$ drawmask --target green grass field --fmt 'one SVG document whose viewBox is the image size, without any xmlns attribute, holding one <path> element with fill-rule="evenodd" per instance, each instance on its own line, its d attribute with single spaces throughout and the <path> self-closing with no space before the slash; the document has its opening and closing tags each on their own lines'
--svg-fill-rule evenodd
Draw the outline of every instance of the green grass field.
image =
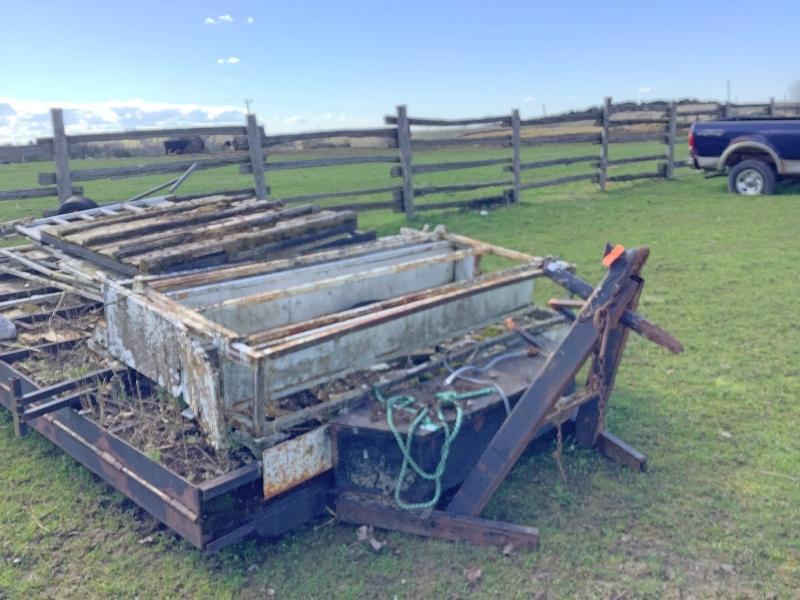
<svg viewBox="0 0 800 600">
<path fill-rule="evenodd" d="M 600 258 L 605 241 L 651 247 L 641 312 L 678 335 L 687 350 L 677 357 L 640 339 L 631 339 L 611 403 L 608 428 L 649 456 L 649 472 L 636 475 L 586 450 L 568 446 L 562 458 L 568 482 L 562 483 L 548 447 L 525 454 L 486 510 L 486 516 L 540 528 L 541 550 L 504 556 L 500 551 L 381 532 L 376 537 L 389 543 L 377 553 L 356 538 L 356 528 L 321 519 L 273 542 L 246 541 L 210 557 L 193 549 L 36 434 L 17 441 L 7 414 L 0 419 L 0 597 L 270 597 L 289 598 L 630 597 L 797 597 L 800 593 L 800 328 L 798 268 L 800 261 L 800 192 L 786 185 L 777 196 L 750 198 L 727 195 L 724 180 L 683 174 L 677 181 L 617 184 L 601 195 L 588 182 L 527 193 L 519 206 L 491 211 L 488 215 L 459 211 L 422 213 L 414 225 L 444 223 L 453 231 L 539 255 L 556 255 L 577 263 L 582 276 L 596 282 L 602 274 Z M 387 167 L 279 173 L 270 182 L 277 194 L 385 185 Z M 87 185 L 87 193 L 115 200 L 149 187 L 142 179 Z M 32 186 L 39 166 L 0 167 L 0 188 Z M 388 235 L 406 224 L 401 215 L 376 211 L 361 215 L 361 224 Z M 2 217 L 14 218 L 46 204 L 3 203 Z M 418 181 L 422 183 L 479 179 L 464 171 Z M 423 160 L 464 157 L 462 153 L 438 153 Z M 469 569 L 481 569 L 481 578 L 471 583 L 464 573 Z M 554 291 L 543 284 L 536 294 L 543 301 Z M 205 180 L 199 176 L 185 187 L 191 192 Z M 538 156 L 555 156 L 555 149 L 538 152 Z M 568 172 L 557 169 L 541 177 Z"/>
</svg>

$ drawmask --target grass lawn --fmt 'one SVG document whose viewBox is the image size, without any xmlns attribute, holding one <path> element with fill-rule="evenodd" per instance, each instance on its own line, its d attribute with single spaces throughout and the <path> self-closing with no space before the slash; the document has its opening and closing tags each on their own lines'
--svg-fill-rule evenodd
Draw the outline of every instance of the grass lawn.
<svg viewBox="0 0 800 600">
<path fill-rule="evenodd" d="M 558 255 L 578 264 L 580 274 L 594 282 L 601 276 L 600 254 L 606 241 L 651 247 L 641 312 L 677 335 L 687 350 L 677 357 L 633 335 L 617 380 L 608 419 L 609 429 L 648 455 L 649 472 L 636 475 L 591 452 L 568 446 L 562 458 L 568 482 L 562 483 L 549 450 L 526 453 L 486 510 L 486 516 L 540 528 L 541 550 L 505 556 L 497 550 L 378 532 L 389 543 L 378 553 L 356 539 L 356 529 L 322 519 L 273 542 L 246 541 L 210 557 L 191 548 L 36 434 L 17 441 L 6 413 L 0 421 L 0 597 L 150 597 L 155 596 L 266 597 L 326 598 L 585 597 L 797 597 L 800 592 L 800 341 L 800 279 L 800 192 L 788 186 L 772 197 L 747 198 L 727 195 L 724 180 L 688 175 L 676 181 L 613 185 L 605 195 L 587 183 L 528 192 L 520 206 L 495 210 L 483 217 L 474 212 L 422 213 L 415 225 L 445 223 L 451 230 L 527 252 Z M 276 173 L 272 189 L 319 191 L 324 183 L 307 172 Z M 377 211 L 361 215 L 361 224 L 387 234 L 406 224 L 400 215 Z M 15 168 L 22 185 L 6 185 L 12 171 L 3 166 L 0 188 L 23 187 L 36 181 Z M 10 218 L 39 205 L 5 203 L 3 216 Z M 124 180 L 115 198 L 147 188 L 146 183 Z M 379 174 L 363 168 L 360 187 L 371 187 Z M 482 576 L 471 584 L 464 570 L 479 568 Z M 544 301 L 554 290 L 541 284 L 538 297 Z M 473 180 L 451 172 L 450 180 Z"/>
</svg>

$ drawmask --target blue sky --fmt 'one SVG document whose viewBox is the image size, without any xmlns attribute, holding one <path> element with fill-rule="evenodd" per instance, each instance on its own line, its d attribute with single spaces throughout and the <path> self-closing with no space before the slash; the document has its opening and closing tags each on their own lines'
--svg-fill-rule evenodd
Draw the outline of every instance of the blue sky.
<svg viewBox="0 0 800 600">
<path fill-rule="evenodd" d="M 452 117 L 491 114 L 519 107 L 524 116 L 552 112 L 598 104 L 606 94 L 624 101 L 679 97 L 722 98 L 730 77 L 733 98 L 742 101 L 784 97 L 792 81 L 798 79 L 800 3 L 776 1 L 754 11 L 753 3 L 719 2 L 588 2 L 366 1 L 156 2 L 149 0 L 125 3 L 81 1 L 0 0 L 0 140 L 28 138 L 47 123 L 45 107 L 58 104 L 69 108 L 67 123 L 69 131 L 200 122 L 239 122 L 244 98 L 253 98 L 253 109 L 272 131 L 376 124 L 399 103 L 407 103 L 411 115 Z"/>
</svg>

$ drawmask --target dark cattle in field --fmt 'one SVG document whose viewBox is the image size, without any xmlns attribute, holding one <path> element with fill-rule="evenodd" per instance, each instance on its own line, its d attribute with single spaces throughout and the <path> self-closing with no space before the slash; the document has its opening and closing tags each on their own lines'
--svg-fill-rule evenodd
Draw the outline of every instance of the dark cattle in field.
<svg viewBox="0 0 800 600">
<path fill-rule="evenodd" d="M 248 137 L 243 135 L 235 136 L 233 140 L 233 146 L 234 150 L 240 151 L 244 151 L 249 150 Z"/>
<path fill-rule="evenodd" d="M 241 136 L 235 136 L 234 138 L 226 140 L 223 145 L 223 149 L 228 152 L 239 151 L 245 151 L 249 150 L 248 137 L 243 135 Z"/>
<path fill-rule="evenodd" d="M 178 154 L 189 154 L 200 153 L 205 150 L 205 145 L 202 139 L 198 136 L 194 136 L 190 137 L 168 140 L 164 142 L 165 155 Z"/>
</svg>

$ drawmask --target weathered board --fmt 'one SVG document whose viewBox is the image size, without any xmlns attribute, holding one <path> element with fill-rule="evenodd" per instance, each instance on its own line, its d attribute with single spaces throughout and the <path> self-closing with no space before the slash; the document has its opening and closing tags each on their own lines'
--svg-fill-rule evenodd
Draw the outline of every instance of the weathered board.
<svg viewBox="0 0 800 600">
<path fill-rule="evenodd" d="M 335 243 L 346 243 L 348 237 L 354 237 L 357 223 L 353 211 L 323 211 L 312 204 L 287 208 L 281 203 L 258 200 L 247 194 L 208 196 L 180 201 L 170 197 L 145 203 L 127 203 L 95 209 L 64 218 L 53 218 L 17 228 L 25 235 L 96 264 L 106 270 L 129 276 L 145 273 L 165 273 L 268 257 L 272 258 L 296 251 L 305 251 Z"/>
</svg>

